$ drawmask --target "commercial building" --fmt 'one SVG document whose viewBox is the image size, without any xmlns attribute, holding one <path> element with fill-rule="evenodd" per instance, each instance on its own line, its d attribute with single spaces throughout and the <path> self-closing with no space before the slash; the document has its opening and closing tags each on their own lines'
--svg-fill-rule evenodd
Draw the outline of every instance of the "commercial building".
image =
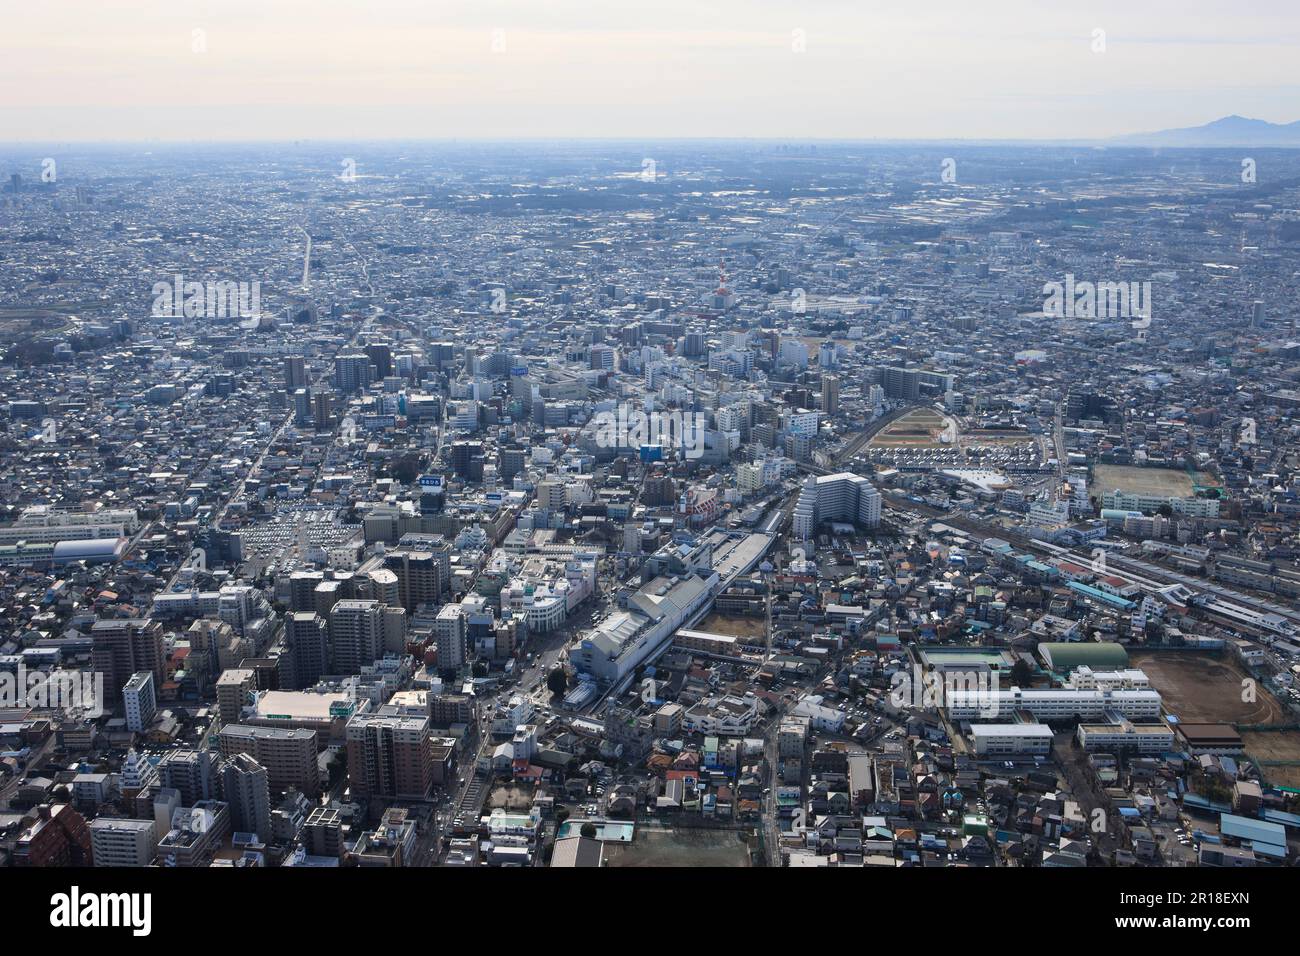
<svg viewBox="0 0 1300 956">
<path fill-rule="evenodd" d="M 346 722 L 356 709 L 357 703 L 352 694 L 346 691 L 328 690 L 307 690 L 303 691 L 262 691 L 258 693 L 251 708 L 245 712 L 242 723 L 254 726 L 292 728 L 316 731 L 324 741 L 342 740 Z"/>
<path fill-rule="evenodd" d="M 570 660 L 577 669 L 606 685 L 616 685 L 625 679 L 640 665 L 653 657 L 667 645 L 675 631 L 706 606 L 711 599 L 719 579 L 715 572 L 697 572 L 686 577 L 656 577 L 628 597 L 626 610 L 618 610 L 602 620 L 583 636 L 579 645 L 571 651 Z"/>
</svg>

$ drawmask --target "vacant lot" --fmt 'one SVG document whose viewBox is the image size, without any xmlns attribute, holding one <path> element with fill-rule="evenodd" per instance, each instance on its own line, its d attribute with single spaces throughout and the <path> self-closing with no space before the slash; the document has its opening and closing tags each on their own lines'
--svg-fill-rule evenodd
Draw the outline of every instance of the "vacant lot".
<svg viewBox="0 0 1300 956">
<path fill-rule="evenodd" d="M 1282 706 L 1261 686 L 1254 687 L 1254 701 L 1243 700 L 1243 681 L 1248 677 L 1234 663 L 1223 658 L 1195 652 L 1139 652 L 1130 652 L 1131 666 L 1141 669 L 1148 675 L 1154 688 L 1161 693 L 1165 708 L 1186 722 L 1220 722 L 1254 724 L 1276 723 L 1283 719 Z"/>
<path fill-rule="evenodd" d="M 766 617 L 753 617 L 712 613 L 701 622 L 697 629 L 709 633 L 763 640 L 766 636 Z"/>
<path fill-rule="evenodd" d="M 1271 732 L 1252 731 L 1241 733 L 1247 752 L 1252 757 L 1261 761 L 1300 761 L 1300 732 L 1290 730 Z M 1300 788 L 1300 767 L 1263 766 L 1263 773 L 1271 785 Z"/>
<path fill-rule="evenodd" d="M 532 804 L 533 792 L 521 787 L 510 786 L 493 788 L 489 800 L 489 807 L 494 809 L 499 808 L 515 811 L 527 812 Z"/>
<path fill-rule="evenodd" d="M 633 842 L 629 844 L 605 843 L 604 850 L 607 866 L 615 867 L 748 867 L 750 863 L 749 846 L 745 839 L 751 831 L 719 830 L 692 828 L 661 830 L 639 827 Z"/>
<path fill-rule="evenodd" d="M 1117 489 L 1127 493 L 1179 497 L 1191 497 L 1194 492 L 1194 484 L 1217 485 L 1212 476 L 1203 472 L 1190 473 L 1180 470 L 1111 465 L 1095 465 L 1094 470 L 1094 481 L 1099 495 Z"/>
</svg>

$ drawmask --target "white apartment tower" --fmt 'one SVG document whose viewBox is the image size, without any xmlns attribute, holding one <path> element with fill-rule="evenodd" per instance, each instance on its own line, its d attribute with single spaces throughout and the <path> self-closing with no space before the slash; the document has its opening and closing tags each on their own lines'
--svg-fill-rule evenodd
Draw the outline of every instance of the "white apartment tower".
<svg viewBox="0 0 1300 956">
<path fill-rule="evenodd" d="M 803 486 L 793 516 L 793 534 L 797 540 L 809 540 L 818 526 L 824 522 L 839 521 L 850 523 L 869 529 L 878 527 L 881 519 L 882 502 L 881 495 L 866 478 L 845 472 L 821 477 L 809 477 Z"/>
<path fill-rule="evenodd" d="M 123 688 L 123 692 L 127 729 L 132 732 L 143 733 L 149 726 L 156 709 L 156 696 L 152 671 L 140 671 L 133 674 Z"/>
</svg>

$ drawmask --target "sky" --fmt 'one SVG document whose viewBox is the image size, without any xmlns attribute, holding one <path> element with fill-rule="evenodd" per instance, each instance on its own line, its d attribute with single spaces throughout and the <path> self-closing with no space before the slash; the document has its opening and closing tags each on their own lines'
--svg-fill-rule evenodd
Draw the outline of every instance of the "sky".
<svg viewBox="0 0 1300 956">
<path fill-rule="evenodd" d="M 1092 139 L 1199 124 L 1233 113 L 1279 122 L 1300 120 L 1300 1 L 1136 0 L 1086 3 L 1052 0 L 474 0 L 40 0 L 8 4 L 0 13 L 0 142 L 582 138 L 748 137 L 770 139 Z"/>
</svg>

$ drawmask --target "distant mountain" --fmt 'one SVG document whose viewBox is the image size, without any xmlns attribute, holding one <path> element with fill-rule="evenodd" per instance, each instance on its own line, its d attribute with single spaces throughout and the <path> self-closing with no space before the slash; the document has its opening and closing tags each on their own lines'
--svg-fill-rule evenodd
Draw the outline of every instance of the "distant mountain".
<svg viewBox="0 0 1300 956">
<path fill-rule="evenodd" d="M 1284 124 L 1276 124 L 1261 120 L 1231 115 L 1201 126 L 1127 135 L 1114 138 L 1108 142 L 1127 145 L 1177 147 L 1224 147 L 1247 146 L 1300 147 L 1300 121 Z"/>
</svg>

